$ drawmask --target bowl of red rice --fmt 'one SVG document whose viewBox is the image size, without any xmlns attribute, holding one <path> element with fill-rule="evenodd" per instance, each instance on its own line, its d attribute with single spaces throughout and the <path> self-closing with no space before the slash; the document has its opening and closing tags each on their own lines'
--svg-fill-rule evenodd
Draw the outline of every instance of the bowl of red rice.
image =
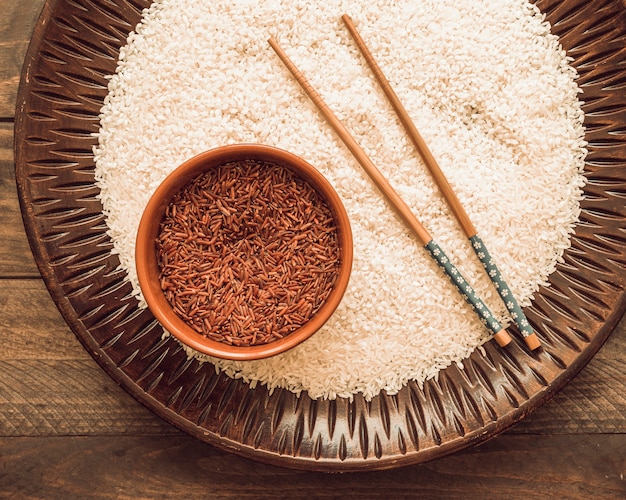
<svg viewBox="0 0 626 500">
<path fill-rule="evenodd" d="M 146 206 L 138 228 L 135 249 L 137 274 L 143 297 L 155 318 L 182 343 L 203 354 L 226 359 L 243 360 L 259 359 L 279 354 L 305 341 L 325 324 L 340 303 L 348 284 L 352 265 L 353 242 L 349 219 L 341 200 L 332 186 L 320 172 L 302 158 L 282 149 L 258 144 L 237 144 L 219 147 L 190 158 L 174 170 L 157 188 Z"/>
</svg>

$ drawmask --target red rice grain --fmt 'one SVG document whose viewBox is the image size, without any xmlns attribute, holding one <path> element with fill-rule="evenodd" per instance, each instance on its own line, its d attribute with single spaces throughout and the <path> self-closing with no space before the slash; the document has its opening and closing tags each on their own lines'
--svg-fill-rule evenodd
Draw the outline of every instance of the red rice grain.
<svg viewBox="0 0 626 500">
<path fill-rule="evenodd" d="M 333 214 L 319 193 L 308 183 L 286 168 L 276 164 L 251 160 L 243 160 L 222 165 L 197 176 L 178 192 L 166 209 L 157 240 L 157 250 L 161 287 L 176 314 L 198 332 L 210 339 L 238 346 L 261 345 L 282 338 L 298 329 L 313 317 L 327 298 L 335 283 L 340 260 L 337 230 Z"/>
</svg>

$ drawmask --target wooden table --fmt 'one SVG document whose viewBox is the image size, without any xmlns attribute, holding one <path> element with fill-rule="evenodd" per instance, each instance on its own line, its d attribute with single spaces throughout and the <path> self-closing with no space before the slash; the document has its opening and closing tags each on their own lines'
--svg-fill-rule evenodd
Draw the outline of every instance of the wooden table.
<svg viewBox="0 0 626 500">
<path fill-rule="evenodd" d="M 563 391 L 511 430 L 478 447 L 430 463 L 388 471 L 346 474 L 305 473 L 262 464 L 224 452 L 186 435 L 153 415 L 114 383 L 89 356 L 62 319 L 39 274 L 25 235 L 15 187 L 13 136 L 16 95 L 25 51 L 44 0 L 0 0 L 0 209 L 0 497 L 55 498 L 275 497 L 442 498 L 626 498 L 626 318 L 622 321 L 592 361 Z"/>
</svg>

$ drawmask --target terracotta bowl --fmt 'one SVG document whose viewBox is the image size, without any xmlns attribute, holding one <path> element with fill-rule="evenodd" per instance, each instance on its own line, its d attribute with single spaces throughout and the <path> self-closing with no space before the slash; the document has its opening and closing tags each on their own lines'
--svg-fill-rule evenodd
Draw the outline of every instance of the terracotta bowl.
<svg viewBox="0 0 626 500">
<path fill-rule="evenodd" d="M 306 340 L 324 325 L 340 303 L 348 283 L 352 265 L 353 243 L 349 219 L 340 198 L 325 177 L 307 162 L 291 153 L 269 146 L 253 144 L 240 144 L 219 147 L 200 154 L 186 161 L 167 177 L 157 189 L 149 201 L 142 216 L 137 234 L 135 254 L 138 279 L 143 295 L 150 310 L 163 327 L 181 342 L 201 353 L 220 358 L 239 360 L 250 360 L 268 357 L 284 352 Z M 327 298 L 312 317 L 296 330 L 279 339 L 264 344 L 235 346 L 230 343 L 210 339 L 197 331 L 175 313 L 161 287 L 157 248 L 157 241 L 160 231 L 161 222 L 172 199 L 188 182 L 209 169 L 215 168 L 230 162 L 243 160 L 266 161 L 288 169 L 311 186 L 322 196 L 333 215 L 336 223 L 339 255 L 339 265 L 334 285 Z"/>
</svg>

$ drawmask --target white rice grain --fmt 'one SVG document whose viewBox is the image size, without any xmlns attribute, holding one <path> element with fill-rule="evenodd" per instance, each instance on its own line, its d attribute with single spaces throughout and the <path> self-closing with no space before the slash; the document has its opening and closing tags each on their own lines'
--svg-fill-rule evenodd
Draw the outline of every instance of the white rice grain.
<svg viewBox="0 0 626 500">
<path fill-rule="evenodd" d="M 439 2 L 328 0 L 321 9 L 316 2 L 304 0 L 263 1 L 163 0 L 154 3 L 120 52 L 118 71 L 110 77 L 109 92 L 102 109 L 99 143 L 95 150 L 96 178 L 114 248 L 144 308 L 134 266 L 134 239 L 143 208 L 161 180 L 188 157 L 227 143 L 258 142 L 281 147 L 305 158 L 325 175 L 340 194 L 352 222 L 355 257 L 350 284 L 343 301 L 330 321 L 306 343 L 282 355 L 250 363 L 210 359 L 217 369 L 251 384 L 306 392 L 313 398 L 351 397 L 360 392 L 368 399 L 383 391 L 394 394 L 410 380 L 422 382 L 453 363 L 459 363 L 489 338 L 487 332 L 384 200 L 266 43 L 270 35 L 277 39 L 487 303 L 502 320 L 508 321 L 505 309 L 442 198 L 340 20 L 342 13 L 350 14 L 442 168 L 523 307 L 553 271 L 567 246 L 579 214 L 585 153 L 583 118 L 575 70 L 537 8 L 523 0 L 443 0 Z"/>
</svg>

